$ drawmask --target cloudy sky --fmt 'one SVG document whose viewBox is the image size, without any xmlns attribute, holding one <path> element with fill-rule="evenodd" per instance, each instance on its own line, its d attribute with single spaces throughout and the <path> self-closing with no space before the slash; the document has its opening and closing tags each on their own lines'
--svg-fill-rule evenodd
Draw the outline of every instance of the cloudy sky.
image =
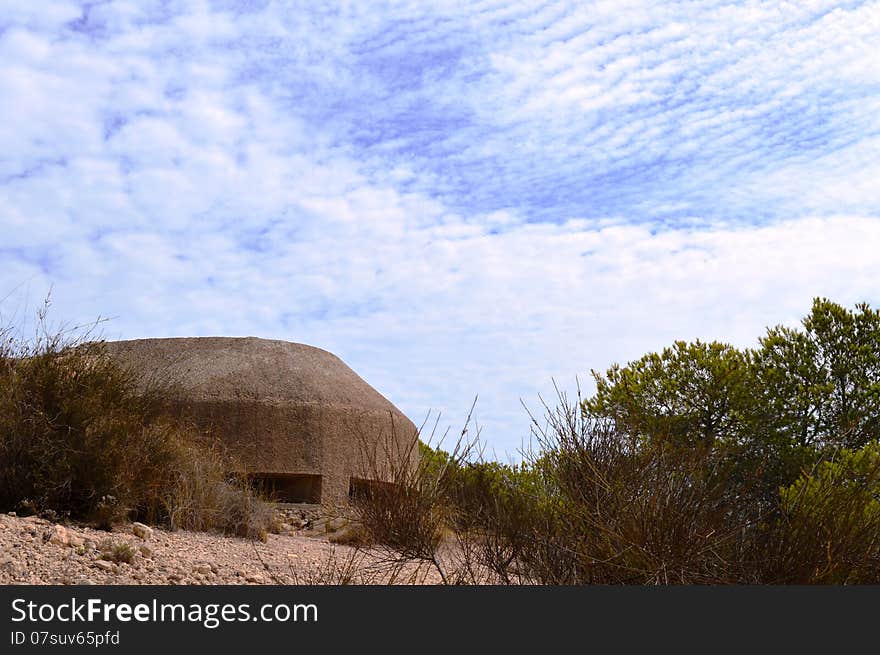
<svg viewBox="0 0 880 655">
<path fill-rule="evenodd" d="M 338 355 L 418 422 L 433 408 L 455 427 L 478 393 L 477 414 L 488 448 L 501 458 L 514 454 L 529 433 L 520 398 L 533 408 L 556 380 L 565 388 L 616 361 L 627 361 L 678 338 L 716 339 L 749 346 L 768 324 L 797 323 L 815 296 L 880 303 L 880 1 L 634 0 L 559 2 L 440 2 L 100 1 L 0 0 L 0 295 L 4 317 L 27 314 L 52 287 L 55 317 L 73 323 L 108 315 L 107 338 L 219 335 L 278 338 L 318 345 Z"/>
</svg>

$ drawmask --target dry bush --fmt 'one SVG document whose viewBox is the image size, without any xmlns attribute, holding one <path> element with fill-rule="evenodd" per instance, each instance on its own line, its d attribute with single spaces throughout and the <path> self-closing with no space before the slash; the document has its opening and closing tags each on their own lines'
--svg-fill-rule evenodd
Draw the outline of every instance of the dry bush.
<svg viewBox="0 0 880 655">
<path fill-rule="evenodd" d="M 145 390 L 134 375 L 109 357 L 100 341 L 86 341 L 87 332 L 77 337 L 61 330 L 51 334 L 45 326 L 45 313 L 39 314 L 43 329 L 31 340 L 11 336 L 11 329 L 0 332 L 0 508 L 46 512 L 94 522 L 103 527 L 131 517 L 179 528 L 201 530 L 220 529 L 227 533 L 261 538 L 270 526 L 271 512 L 242 481 L 227 476 L 225 463 L 218 450 L 207 447 L 196 430 L 165 417 L 164 399 L 169 390 L 154 386 Z"/>
<path fill-rule="evenodd" d="M 373 482 L 363 484 L 353 499 L 353 511 L 358 522 L 368 534 L 368 541 L 384 552 L 383 562 L 391 567 L 404 562 L 425 562 L 437 571 L 444 583 L 453 582 L 454 574 L 442 554 L 444 537 L 454 523 L 454 505 L 451 501 L 452 471 L 464 462 L 476 446 L 477 438 L 466 442 L 468 428 L 472 419 L 473 406 L 460 436 L 446 460 L 440 463 L 419 455 L 420 437 L 424 429 L 425 423 L 412 435 L 386 434 L 376 440 L 375 435 L 358 434 L 364 475 Z M 436 441 L 439 416 L 427 441 Z"/>
<path fill-rule="evenodd" d="M 737 453 L 727 453 L 721 448 L 676 447 L 659 438 L 648 442 L 631 439 L 609 424 L 585 417 L 580 402 L 570 404 L 561 393 L 557 407 L 547 409 L 544 424 L 535 423 L 540 450 L 529 462 L 527 475 L 518 476 L 507 467 L 509 484 L 476 484 L 466 476 L 459 476 L 457 496 L 472 495 L 457 507 L 467 509 L 459 518 L 459 580 L 513 584 L 818 584 L 877 583 L 880 579 L 880 444 L 875 442 L 858 451 L 839 451 L 832 460 L 822 462 L 781 493 L 776 504 L 768 507 L 758 485 L 744 481 L 738 469 Z M 480 577 L 488 569 L 491 578 Z"/>
<path fill-rule="evenodd" d="M 299 569 L 291 565 L 290 570 L 291 583 L 297 585 L 321 586 L 326 585 L 334 586 L 341 585 L 345 586 L 362 583 L 362 573 L 364 569 L 364 554 L 356 550 L 348 551 L 345 556 L 341 557 L 337 549 L 332 549 L 322 563 L 316 568 Z"/>
<path fill-rule="evenodd" d="M 560 393 L 557 407 L 547 407 L 543 422 L 533 421 L 539 450 L 520 468 L 465 460 L 459 447 L 448 458 L 439 452 L 400 472 L 391 483 L 373 485 L 355 503 L 358 516 L 385 554 L 385 562 L 400 569 L 403 563 L 429 563 L 447 584 L 859 584 L 880 582 L 880 442 L 871 442 L 859 451 L 842 450 L 803 474 L 792 486 L 782 489 L 774 503 L 768 503 L 760 481 L 742 476 L 740 452 L 728 452 L 718 443 L 711 447 L 682 446 L 656 435 L 650 440 L 632 438 L 583 412 L 580 400 L 571 403 Z"/>
<path fill-rule="evenodd" d="M 420 584 L 424 582 L 425 570 L 417 566 L 411 566 L 405 561 L 388 562 L 367 551 L 357 549 L 333 548 L 319 566 L 302 569 L 290 566 L 289 583 L 296 585 L 371 585 Z"/>
<path fill-rule="evenodd" d="M 521 468 L 466 460 L 458 446 L 448 458 L 437 452 L 414 467 L 402 467 L 391 483 L 371 485 L 355 504 L 356 512 L 374 540 L 384 548 L 384 562 L 399 569 L 405 563 L 429 563 L 447 584 L 858 584 L 880 582 L 880 444 L 873 442 L 858 451 L 839 451 L 781 491 L 775 503 L 768 503 L 759 481 L 742 476 L 740 452 L 729 452 L 717 444 L 710 448 L 677 445 L 659 435 L 650 440 L 633 439 L 606 422 L 594 420 L 560 394 L 557 407 L 547 407 L 543 423 L 533 420 L 539 449 Z"/>
<path fill-rule="evenodd" d="M 667 442 L 640 443 L 618 432 L 611 424 L 585 417 L 580 400 L 572 404 L 560 393 L 557 408 L 546 408 L 545 427 L 534 421 L 547 477 L 549 501 L 543 523 L 535 527 L 535 549 L 527 549 L 520 558 L 529 578 L 541 583 L 664 584 L 719 583 L 733 581 L 748 545 L 746 537 L 761 516 L 755 504 L 731 494 L 731 469 L 728 460 L 716 451 L 690 447 L 676 447 Z"/>
<path fill-rule="evenodd" d="M 271 506 L 265 502 L 249 487 L 247 479 L 228 473 L 229 463 L 216 444 L 208 445 L 200 442 L 198 434 L 190 434 L 187 440 L 178 444 L 177 455 L 174 460 L 162 473 L 163 480 L 157 493 L 150 498 L 150 515 L 174 529 L 201 531 L 219 530 L 225 534 L 265 540 L 269 532 L 277 532 L 277 520 Z"/>
<path fill-rule="evenodd" d="M 147 417 L 151 410 L 143 397 L 134 395 L 125 373 L 104 357 L 99 344 L 68 345 L 48 344 L 42 351 L 32 352 L 17 347 L 13 355 L 5 358 L 0 378 L 0 505 L 11 508 L 27 500 L 34 507 L 52 510 L 78 518 L 112 521 L 121 518 L 137 504 L 139 491 L 150 484 L 150 476 L 143 474 L 142 467 L 150 471 L 166 464 L 172 457 L 168 433 L 154 428 Z"/>
<path fill-rule="evenodd" d="M 351 546 L 358 548 L 368 548 L 373 545 L 373 538 L 371 533 L 364 525 L 359 522 L 353 522 L 346 525 L 328 536 L 328 541 L 335 544 Z"/>
<path fill-rule="evenodd" d="M 389 549 L 389 559 L 430 562 L 447 584 L 654 584 L 732 582 L 749 545 L 746 536 L 757 516 L 753 510 L 733 503 L 726 460 L 703 450 L 640 447 L 605 424 L 585 419 L 579 406 L 560 396 L 558 408 L 547 408 L 546 424 L 538 430 L 539 453 L 520 468 L 465 460 L 460 447 L 440 466 L 424 460 L 390 484 L 374 486 L 356 505 L 360 518 L 378 542 Z"/>
</svg>

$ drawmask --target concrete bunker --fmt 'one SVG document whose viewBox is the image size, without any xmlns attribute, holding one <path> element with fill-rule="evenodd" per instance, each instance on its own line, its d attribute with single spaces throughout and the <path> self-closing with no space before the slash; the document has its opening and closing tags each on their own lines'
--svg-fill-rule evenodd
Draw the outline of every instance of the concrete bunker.
<svg viewBox="0 0 880 655">
<path fill-rule="evenodd" d="M 339 359 L 327 351 L 298 343 L 254 338 L 199 337 L 107 342 L 108 353 L 133 371 L 145 385 L 155 383 L 171 390 L 171 411 L 211 432 L 226 448 L 239 469 L 281 502 L 344 503 L 366 483 L 392 480 L 392 469 L 413 466 L 418 456 L 416 427 L 391 403 Z"/>
</svg>

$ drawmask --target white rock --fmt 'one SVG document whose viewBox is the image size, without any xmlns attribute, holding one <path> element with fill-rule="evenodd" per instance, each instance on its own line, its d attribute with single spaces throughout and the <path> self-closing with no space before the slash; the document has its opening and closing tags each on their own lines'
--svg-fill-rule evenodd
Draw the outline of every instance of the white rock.
<svg viewBox="0 0 880 655">
<path fill-rule="evenodd" d="M 138 522 L 132 523 L 132 532 L 137 536 L 142 539 L 146 540 L 150 538 L 153 533 L 153 529 L 146 525 Z"/>
<path fill-rule="evenodd" d="M 64 546 L 68 545 L 70 540 L 67 529 L 60 525 L 55 525 L 45 533 L 43 537 L 44 541 L 54 544 Z"/>
</svg>

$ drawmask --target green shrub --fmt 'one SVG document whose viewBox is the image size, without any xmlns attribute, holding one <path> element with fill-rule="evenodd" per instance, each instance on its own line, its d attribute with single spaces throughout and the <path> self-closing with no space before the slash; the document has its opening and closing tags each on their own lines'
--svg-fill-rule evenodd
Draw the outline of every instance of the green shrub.
<svg viewBox="0 0 880 655">
<path fill-rule="evenodd" d="M 773 536 L 775 556 L 778 561 L 776 578 L 801 583 L 880 583 L 880 442 L 874 441 L 857 450 L 843 449 L 831 459 L 820 463 L 812 472 L 806 473 L 792 485 L 781 490 L 782 515 Z"/>
<path fill-rule="evenodd" d="M 118 563 L 123 563 L 130 564 L 135 560 L 136 551 L 127 542 L 119 541 L 106 540 L 99 545 L 99 549 L 101 553 L 100 559 Z"/>
</svg>

